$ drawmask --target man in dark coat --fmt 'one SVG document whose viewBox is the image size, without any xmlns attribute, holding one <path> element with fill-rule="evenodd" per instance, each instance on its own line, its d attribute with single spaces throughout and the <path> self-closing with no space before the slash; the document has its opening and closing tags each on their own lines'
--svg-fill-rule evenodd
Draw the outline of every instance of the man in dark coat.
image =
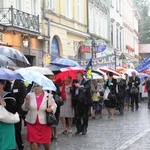
<svg viewBox="0 0 150 150">
<path fill-rule="evenodd" d="M 15 80 L 11 81 L 10 82 L 8 81 L 6 85 L 5 90 L 11 92 L 14 98 L 16 99 L 17 111 L 20 117 L 20 122 L 16 123 L 15 126 L 16 140 L 18 147 L 19 150 L 23 150 L 24 148 L 24 146 L 22 140 L 21 132 L 23 112 L 21 108 L 21 107 L 24 102 L 24 101 L 26 94 L 26 88 L 23 81 L 21 80 Z"/>
<path fill-rule="evenodd" d="M 146 82 L 146 88 L 148 92 L 148 108 L 150 111 L 150 76 L 149 74 L 148 79 Z"/>
<path fill-rule="evenodd" d="M 82 135 L 85 135 L 87 132 L 88 123 L 88 119 L 89 115 L 88 116 L 89 108 L 90 104 L 91 106 L 91 96 L 90 89 L 91 85 L 90 81 L 89 81 L 82 76 L 84 75 L 80 72 L 78 72 L 76 76 L 77 80 L 77 83 L 74 83 L 74 89 L 72 95 L 73 93 L 73 103 L 75 107 L 75 114 L 76 126 L 77 130 L 75 134 L 80 134 L 82 131 Z M 82 122 L 83 119 L 83 124 Z"/>
<path fill-rule="evenodd" d="M 131 111 L 134 111 L 134 102 L 135 104 L 136 108 L 136 112 L 139 108 L 138 101 L 139 97 L 139 93 L 138 92 L 139 92 L 140 78 L 136 76 L 136 71 L 135 73 L 133 70 L 132 75 L 129 79 L 129 84 L 131 99 Z M 137 93 L 132 93 L 131 90 L 133 88 L 137 88 L 137 92 L 138 91 Z"/>
</svg>

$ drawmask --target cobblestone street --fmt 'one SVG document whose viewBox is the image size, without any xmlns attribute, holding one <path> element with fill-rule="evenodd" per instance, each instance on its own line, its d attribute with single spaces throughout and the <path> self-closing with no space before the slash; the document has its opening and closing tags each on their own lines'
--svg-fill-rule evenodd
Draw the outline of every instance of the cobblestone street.
<svg viewBox="0 0 150 150">
<path fill-rule="evenodd" d="M 58 130 L 59 134 L 58 139 L 57 141 L 53 141 L 51 145 L 51 150 L 149 150 L 150 148 L 150 112 L 147 108 L 147 104 L 143 102 L 140 104 L 140 108 L 138 112 L 134 112 L 128 111 L 125 112 L 124 116 L 120 116 L 117 110 L 116 115 L 114 122 L 108 119 L 106 110 L 104 109 L 104 113 L 103 118 L 99 119 L 99 116 L 95 119 L 90 118 L 88 132 L 86 136 L 72 134 L 62 135 L 61 132 L 61 124 L 59 125 Z M 26 146 L 26 150 L 29 150 L 29 145 L 26 141 L 25 144 Z M 23 130 L 23 135 L 25 140 L 25 127 Z M 73 127 L 73 134 L 76 130 L 75 126 Z M 44 150 L 42 146 L 40 146 L 40 150 Z"/>
</svg>

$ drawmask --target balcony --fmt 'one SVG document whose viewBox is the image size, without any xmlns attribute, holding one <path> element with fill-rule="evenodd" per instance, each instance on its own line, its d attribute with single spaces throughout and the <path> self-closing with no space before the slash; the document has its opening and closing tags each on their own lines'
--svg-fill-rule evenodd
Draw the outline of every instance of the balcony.
<svg viewBox="0 0 150 150">
<path fill-rule="evenodd" d="M 11 27 L 18 28 L 32 32 L 36 32 L 39 33 L 39 16 L 37 16 L 30 14 L 24 12 L 16 9 L 11 6 L 10 8 L 0 8 L 0 25 L 2 25 L 6 27 Z"/>
</svg>

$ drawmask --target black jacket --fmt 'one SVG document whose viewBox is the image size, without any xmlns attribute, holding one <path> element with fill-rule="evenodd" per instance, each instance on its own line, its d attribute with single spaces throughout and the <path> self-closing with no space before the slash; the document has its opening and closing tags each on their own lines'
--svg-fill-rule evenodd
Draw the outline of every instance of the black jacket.
<svg viewBox="0 0 150 150">
<path fill-rule="evenodd" d="M 73 88 L 71 88 L 71 90 L 73 98 L 73 105 L 82 105 L 87 106 L 91 105 L 91 81 L 86 79 L 83 79 L 80 85 L 84 87 L 79 88 L 79 91 L 77 95 L 76 94 L 76 89 L 77 89 L 74 85 Z"/>
<path fill-rule="evenodd" d="M 146 88 L 149 94 L 150 92 L 150 80 L 147 80 L 146 83 Z"/>
<path fill-rule="evenodd" d="M 109 86 L 108 82 L 110 81 L 108 79 L 107 82 L 105 86 L 105 89 L 107 86 L 110 90 L 112 94 L 116 94 L 116 90 L 117 80 L 113 78 L 112 81 L 112 85 Z"/>
<path fill-rule="evenodd" d="M 12 113 L 16 113 L 17 112 L 17 108 L 16 101 L 13 97 L 11 93 L 8 93 L 3 97 L 6 103 L 6 107 L 5 105 L 6 110 Z"/>
<path fill-rule="evenodd" d="M 131 78 L 130 76 L 129 80 L 129 84 L 128 82 L 129 86 L 130 90 L 133 84 L 139 91 L 140 80 L 141 79 L 136 76 L 135 79 L 134 81 L 132 76 Z"/>
<path fill-rule="evenodd" d="M 21 108 L 23 103 L 24 103 L 25 95 L 26 97 L 26 88 L 23 81 L 21 80 L 15 80 L 14 84 L 11 90 L 11 92 L 13 96 L 16 100 L 17 110 L 17 112 L 21 115 L 23 112 Z"/>
</svg>

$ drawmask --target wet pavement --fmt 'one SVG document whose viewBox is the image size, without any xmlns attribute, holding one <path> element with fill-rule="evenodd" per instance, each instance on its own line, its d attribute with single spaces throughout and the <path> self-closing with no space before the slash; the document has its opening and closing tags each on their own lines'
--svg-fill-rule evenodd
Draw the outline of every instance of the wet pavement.
<svg viewBox="0 0 150 150">
<path fill-rule="evenodd" d="M 150 112 L 147 108 L 147 104 L 146 103 L 142 103 L 141 102 L 139 111 L 135 112 L 127 111 L 126 110 L 124 116 L 120 116 L 118 111 L 116 111 L 115 121 L 112 121 L 108 118 L 106 110 L 104 108 L 103 114 L 103 118 L 99 118 L 99 116 L 95 119 L 90 118 L 88 131 L 87 135 L 83 136 L 83 135 L 68 134 L 64 135 L 61 134 L 61 122 L 58 128 L 58 137 L 57 141 L 52 141 L 51 148 L 51 150 L 150 150 Z M 26 130 L 24 126 L 22 133 L 26 148 L 24 149 L 26 150 L 30 150 L 29 145 L 30 144 L 25 141 Z M 39 150 L 43 150 L 43 146 L 39 146 Z M 76 130 L 75 126 L 73 127 L 73 134 Z"/>
</svg>

